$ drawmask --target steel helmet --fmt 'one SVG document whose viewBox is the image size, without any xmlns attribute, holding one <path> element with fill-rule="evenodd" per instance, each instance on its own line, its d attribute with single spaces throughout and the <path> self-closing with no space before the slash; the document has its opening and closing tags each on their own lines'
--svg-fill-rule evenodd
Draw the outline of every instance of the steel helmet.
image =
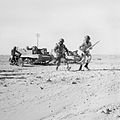
<svg viewBox="0 0 120 120">
<path fill-rule="evenodd" d="M 17 47 L 15 46 L 13 48 L 15 51 Z"/>
<path fill-rule="evenodd" d="M 64 39 L 63 38 L 59 38 L 61 39 L 58 41 L 63 43 L 64 41 Z"/>
<path fill-rule="evenodd" d="M 84 38 L 88 40 L 90 40 L 90 36 L 86 35 Z"/>
</svg>

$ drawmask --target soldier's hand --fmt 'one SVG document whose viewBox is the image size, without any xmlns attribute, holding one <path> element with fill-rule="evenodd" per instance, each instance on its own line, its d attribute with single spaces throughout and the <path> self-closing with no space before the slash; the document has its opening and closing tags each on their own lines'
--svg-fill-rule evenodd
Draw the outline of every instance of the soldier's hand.
<svg viewBox="0 0 120 120">
<path fill-rule="evenodd" d="M 91 47 L 88 49 L 92 49 L 92 47 Z"/>
</svg>

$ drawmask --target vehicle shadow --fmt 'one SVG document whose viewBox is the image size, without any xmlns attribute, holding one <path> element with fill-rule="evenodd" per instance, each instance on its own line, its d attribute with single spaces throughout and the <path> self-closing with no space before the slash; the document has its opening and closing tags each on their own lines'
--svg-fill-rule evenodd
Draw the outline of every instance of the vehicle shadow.
<svg viewBox="0 0 120 120">
<path fill-rule="evenodd" d="M 33 65 L 24 65 L 21 67 L 36 67 Z"/>
</svg>

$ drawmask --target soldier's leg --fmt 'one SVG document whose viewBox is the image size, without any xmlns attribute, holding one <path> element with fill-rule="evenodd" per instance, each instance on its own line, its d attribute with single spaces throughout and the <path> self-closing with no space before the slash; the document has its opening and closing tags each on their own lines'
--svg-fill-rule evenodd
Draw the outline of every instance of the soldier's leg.
<svg viewBox="0 0 120 120">
<path fill-rule="evenodd" d="M 13 59 L 12 59 L 14 64 L 16 64 L 16 55 L 13 55 Z"/>
<path fill-rule="evenodd" d="M 86 63 L 84 67 L 88 69 L 89 70 L 90 70 L 88 66 L 88 65 L 90 62 L 92 58 L 91 54 L 89 54 L 91 53 L 87 54 L 87 59 Z"/>
<path fill-rule="evenodd" d="M 92 56 L 93 55 L 89 54 L 89 57 L 87 61 L 88 64 L 91 62 Z"/>
<path fill-rule="evenodd" d="M 14 56 L 11 56 L 11 61 L 13 64 L 14 60 Z"/>
<path fill-rule="evenodd" d="M 82 67 L 85 63 L 86 59 L 86 55 L 84 54 L 81 55 L 82 58 L 80 62 L 80 65 L 79 70 L 82 70 Z"/>
<path fill-rule="evenodd" d="M 70 70 L 71 68 L 69 65 L 69 63 L 66 57 L 67 56 L 63 56 L 65 60 L 65 62 L 67 66 L 67 70 Z"/>
<path fill-rule="evenodd" d="M 71 68 L 69 65 L 68 60 L 66 64 L 67 64 L 67 70 L 70 70 Z"/>
<path fill-rule="evenodd" d="M 56 70 L 58 70 L 58 68 L 60 65 L 61 61 L 61 57 L 59 55 L 56 59 L 56 61 L 57 65 Z"/>
</svg>

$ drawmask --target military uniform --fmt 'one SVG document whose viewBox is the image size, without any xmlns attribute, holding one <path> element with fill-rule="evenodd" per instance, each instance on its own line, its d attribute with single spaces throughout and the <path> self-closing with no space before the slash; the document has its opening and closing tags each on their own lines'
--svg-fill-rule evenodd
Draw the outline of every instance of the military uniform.
<svg viewBox="0 0 120 120">
<path fill-rule="evenodd" d="M 60 42 L 57 44 L 56 45 L 54 49 L 54 51 L 56 54 L 56 59 L 57 65 L 56 70 L 58 70 L 58 66 L 59 67 L 61 62 L 61 58 L 64 58 L 67 65 L 67 69 L 71 69 L 70 68 L 67 61 L 66 56 L 65 52 L 66 53 L 68 54 L 69 51 L 68 50 L 64 44 L 63 45 L 64 39 L 60 39 Z"/>
<path fill-rule="evenodd" d="M 22 54 L 18 51 L 17 50 L 15 46 L 11 51 L 11 55 L 12 59 L 13 62 L 17 62 L 17 59 L 15 58 L 19 58 L 21 55 Z M 17 53 L 17 54 L 16 55 L 16 53 Z"/>
<path fill-rule="evenodd" d="M 82 68 L 82 65 L 85 64 L 84 68 L 85 66 L 89 71 L 88 65 L 90 62 L 92 58 L 91 54 L 90 53 L 90 47 L 93 47 L 92 46 L 92 45 L 90 41 L 89 42 L 90 38 L 91 37 L 87 36 L 86 35 L 84 43 L 78 48 L 83 52 L 83 57 L 84 57 L 81 65 L 80 66 L 79 70 L 83 69 Z M 91 48 L 91 49 L 92 49 L 93 48 Z"/>
</svg>

